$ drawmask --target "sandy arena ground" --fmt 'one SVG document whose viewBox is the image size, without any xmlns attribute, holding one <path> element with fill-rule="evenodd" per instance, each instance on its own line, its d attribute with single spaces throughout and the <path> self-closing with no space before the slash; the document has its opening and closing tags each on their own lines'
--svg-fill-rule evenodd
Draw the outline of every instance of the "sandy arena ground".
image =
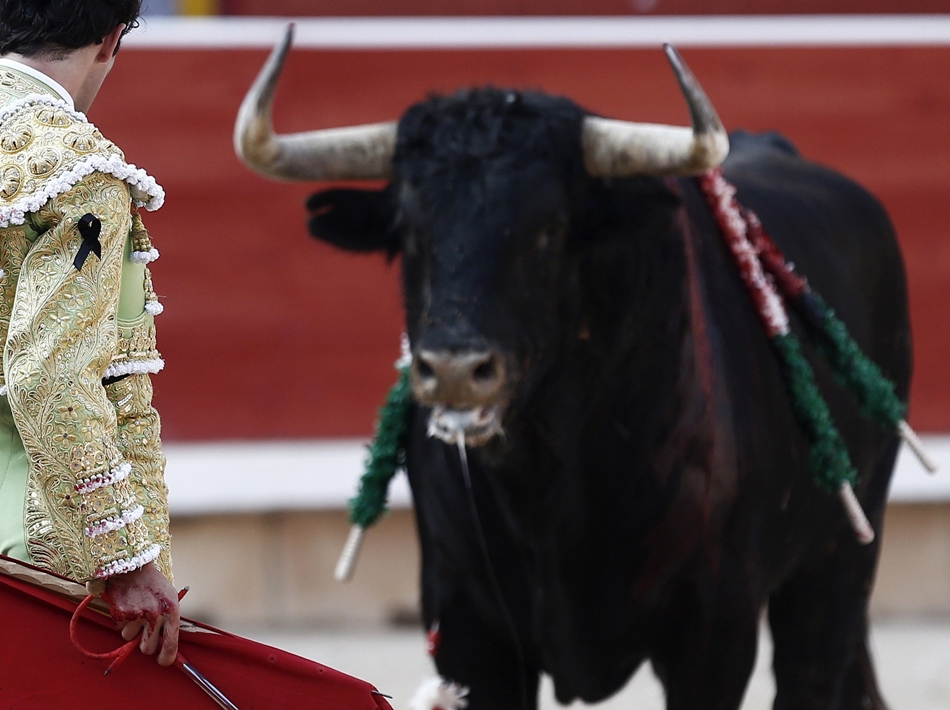
<svg viewBox="0 0 950 710">
<path fill-rule="evenodd" d="M 426 654 L 423 634 L 415 629 L 397 628 L 334 629 L 305 631 L 246 628 L 232 630 L 260 641 L 312 659 L 372 682 L 383 692 L 393 696 L 394 710 L 407 710 L 409 700 L 421 679 L 435 674 Z M 950 706 L 950 619 L 889 618 L 876 620 L 873 627 L 872 644 L 882 690 L 893 710 L 947 710 Z M 621 693 L 596 707 L 606 710 L 664 710 L 662 691 L 649 669 L 644 667 Z M 767 634 L 763 632 L 755 671 L 742 710 L 766 710 L 771 708 L 774 689 L 770 671 L 771 645 Z M 553 698 L 550 682 L 542 685 L 541 710 L 553 710 L 560 707 Z M 585 707 L 578 703 L 570 707 Z"/>
</svg>

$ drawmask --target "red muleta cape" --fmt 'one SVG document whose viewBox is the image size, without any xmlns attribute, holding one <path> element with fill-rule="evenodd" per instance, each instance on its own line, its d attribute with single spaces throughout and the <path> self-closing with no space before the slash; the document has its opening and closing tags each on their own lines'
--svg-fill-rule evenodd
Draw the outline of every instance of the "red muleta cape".
<svg viewBox="0 0 950 710">
<path fill-rule="evenodd" d="M 86 658 L 70 643 L 69 621 L 84 593 L 79 584 L 0 555 L 0 706 L 3 710 L 129 708 L 139 710 L 180 708 L 213 710 L 219 706 L 177 667 L 159 667 L 155 660 L 136 651 L 109 676 L 102 675 L 109 662 Z M 182 655 L 241 710 L 392 710 L 388 702 L 372 685 L 312 661 L 182 617 L 180 644 Z M 78 635 L 87 650 L 110 651 L 123 643 L 110 616 L 89 607 L 79 620 Z"/>
</svg>

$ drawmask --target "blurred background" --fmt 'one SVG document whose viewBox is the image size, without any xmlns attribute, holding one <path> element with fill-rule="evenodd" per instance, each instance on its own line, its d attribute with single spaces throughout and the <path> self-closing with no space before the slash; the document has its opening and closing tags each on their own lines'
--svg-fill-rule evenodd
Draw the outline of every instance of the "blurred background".
<svg viewBox="0 0 950 710">
<path fill-rule="evenodd" d="M 167 449 L 177 582 L 192 585 L 184 613 L 219 624 L 278 635 L 289 629 L 314 629 L 336 640 L 312 654 L 348 648 L 342 629 L 361 629 L 376 650 L 351 651 L 367 663 L 390 646 L 387 631 L 418 619 L 418 563 L 408 491 L 401 479 L 394 488 L 392 513 L 369 534 L 354 581 L 342 586 L 332 581 L 332 568 L 347 533 L 345 502 L 353 493 L 377 410 L 394 381 L 402 320 L 397 268 L 380 257 L 343 254 L 308 237 L 303 202 L 318 184 L 275 184 L 251 174 L 234 157 L 230 135 L 240 101 L 290 16 L 298 23 L 297 39 L 275 101 L 275 126 L 281 132 L 394 119 L 426 94 L 485 84 L 542 90 L 571 97 L 595 113 L 623 119 L 686 124 L 689 116 L 660 47 L 665 40 L 677 44 L 730 129 L 779 130 L 804 153 L 857 179 L 882 200 L 896 225 L 909 277 L 916 363 L 910 418 L 944 468 L 935 478 L 903 455 L 894 481 L 873 611 L 880 624 L 902 619 L 947 632 L 932 644 L 950 643 L 950 380 L 947 373 L 950 333 L 950 17 L 946 0 L 513 0 L 150 0 L 142 27 L 130 35 L 90 118 L 168 191 L 166 207 L 145 219 L 163 258 L 153 268 L 156 289 L 167 309 L 159 320 L 159 344 L 168 366 L 154 381 Z M 928 650 L 933 678 L 947 678 L 950 659 L 937 662 Z M 425 666 L 420 631 L 403 632 Z M 925 640 L 908 635 L 910 648 L 930 648 Z M 908 658 L 894 644 L 880 653 Z M 950 687 L 937 705 L 950 706 Z"/>
</svg>

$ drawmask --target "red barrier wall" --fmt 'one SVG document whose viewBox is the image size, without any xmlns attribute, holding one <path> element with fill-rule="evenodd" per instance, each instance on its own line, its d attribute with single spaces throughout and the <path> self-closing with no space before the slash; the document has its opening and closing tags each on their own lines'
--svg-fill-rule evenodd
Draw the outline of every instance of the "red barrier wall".
<svg viewBox="0 0 950 710">
<path fill-rule="evenodd" d="M 159 319 L 159 343 L 169 365 L 154 381 L 168 439 L 273 438 L 367 435 L 393 375 L 401 323 L 398 266 L 388 267 L 380 257 L 347 255 L 307 238 L 303 200 L 317 185 L 272 183 L 249 173 L 232 155 L 231 128 L 240 99 L 266 56 L 261 50 L 130 51 L 123 51 L 90 117 L 137 162 L 155 175 L 168 191 L 167 206 L 145 219 L 163 256 L 154 268 L 156 287 L 167 309 Z M 950 345 L 950 131 L 950 48 L 796 49 L 687 49 L 684 54 L 730 128 L 778 129 L 793 139 L 803 152 L 855 177 L 883 199 L 898 229 L 910 276 L 917 367 L 911 419 L 923 431 L 950 431 L 950 382 L 945 373 Z M 542 89 L 567 95 L 596 112 L 620 118 L 681 123 L 688 119 L 670 70 L 659 50 L 538 50 L 532 51 L 294 51 L 278 94 L 275 117 L 278 130 L 289 131 L 390 119 L 429 92 L 485 83 Z"/>
</svg>

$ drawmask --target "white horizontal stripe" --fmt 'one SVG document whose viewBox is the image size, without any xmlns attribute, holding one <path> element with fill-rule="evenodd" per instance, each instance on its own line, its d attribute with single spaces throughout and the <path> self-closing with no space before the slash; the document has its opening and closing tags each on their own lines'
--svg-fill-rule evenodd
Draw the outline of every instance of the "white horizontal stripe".
<svg viewBox="0 0 950 710">
<path fill-rule="evenodd" d="M 306 442 L 260 442 L 185 444 L 166 444 L 165 453 L 168 460 L 166 476 L 170 491 L 170 508 L 173 515 L 313 509 L 343 509 L 356 492 L 366 454 L 365 444 L 357 440 L 319 440 Z M 914 455 L 903 447 L 891 488 L 890 500 L 897 502 L 927 502 L 950 501 L 950 435 L 922 437 L 924 444 L 941 467 L 936 475 L 927 474 Z M 395 508 L 410 507 L 411 499 L 406 476 L 400 473 L 394 480 L 390 490 L 390 505 Z"/>
<path fill-rule="evenodd" d="M 340 509 L 346 507 L 348 499 L 355 495 L 366 455 L 365 443 L 357 440 L 319 440 L 299 442 L 256 442 L 189 444 L 165 444 L 164 451 L 167 459 L 166 478 L 169 488 L 169 504 L 172 515 L 232 512 L 256 512 L 272 510 L 317 509 Z M 408 484 L 404 475 L 399 474 L 390 488 L 390 503 L 395 507 L 407 507 L 411 504 Z"/>
<path fill-rule="evenodd" d="M 920 438 L 927 452 L 936 462 L 938 469 L 936 473 L 930 475 L 907 445 L 902 445 L 894 477 L 892 481 L 889 500 L 896 502 L 927 502 L 950 501 L 950 435 L 921 435 Z"/>
<path fill-rule="evenodd" d="M 141 29 L 132 32 L 122 45 L 135 48 L 270 48 L 277 42 L 289 21 L 296 22 L 295 47 L 321 49 L 389 49 L 616 48 L 659 47 L 664 41 L 679 46 L 721 47 L 950 45 L 950 14 L 946 15 L 857 15 L 621 17 L 498 17 L 270 18 L 233 17 L 207 18 L 160 17 L 144 19 Z"/>
</svg>

